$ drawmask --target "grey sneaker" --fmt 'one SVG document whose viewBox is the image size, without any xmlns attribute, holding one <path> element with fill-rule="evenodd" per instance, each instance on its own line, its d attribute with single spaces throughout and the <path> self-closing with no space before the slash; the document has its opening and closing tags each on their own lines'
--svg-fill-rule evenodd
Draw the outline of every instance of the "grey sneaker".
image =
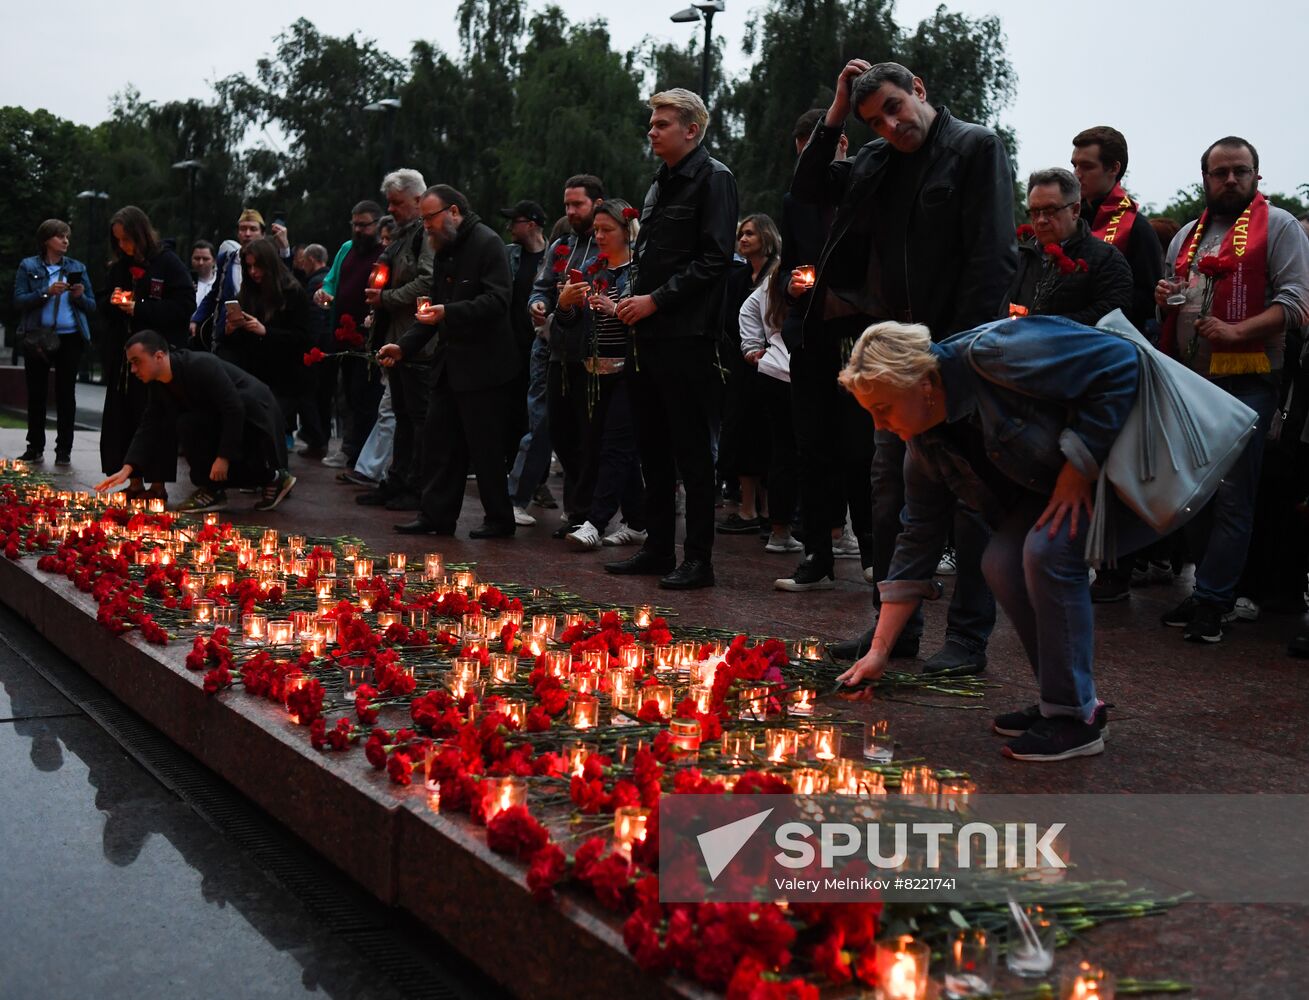
<svg viewBox="0 0 1309 1000">
<path fill-rule="evenodd" d="M 297 482 L 296 478 L 287 470 L 283 469 L 279 471 L 272 481 L 263 488 L 261 499 L 254 504 L 254 509 L 258 511 L 273 511 L 288 496 Z"/>
<path fill-rule="evenodd" d="M 195 513 L 211 512 L 225 510 L 229 501 L 225 491 L 211 491 L 202 487 L 195 490 L 190 497 L 178 503 L 174 509 L 180 512 Z"/>
</svg>

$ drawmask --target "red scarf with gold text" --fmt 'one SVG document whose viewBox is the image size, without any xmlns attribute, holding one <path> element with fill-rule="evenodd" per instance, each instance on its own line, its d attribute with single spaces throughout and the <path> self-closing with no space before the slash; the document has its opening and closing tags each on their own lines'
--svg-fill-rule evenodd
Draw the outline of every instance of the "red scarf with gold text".
<svg viewBox="0 0 1309 1000">
<path fill-rule="evenodd" d="M 1257 191 L 1252 201 L 1238 217 L 1224 238 L 1216 254 L 1197 263 L 1195 257 L 1210 219 L 1210 212 L 1206 209 L 1180 249 L 1175 265 L 1175 274 L 1180 281 L 1188 281 L 1193 264 L 1203 275 L 1210 271 L 1215 283 L 1210 314 L 1231 325 L 1264 311 L 1267 282 L 1268 205 L 1263 195 Z M 1267 372 L 1271 370 L 1263 338 L 1238 345 L 1225 345 L 1223 350 L 1212 352 L 1209 375 L 1218 376 Z M 1177 314 L 1175 310 L 1166 321 L 1162 346 L 1175 349 Z"/>
<path fill-rule="evenodd" d="M 1093 235 L 1098 239 L 1117 248 L 1121 252 L 1125 253 L 1132 228 L 1139 211 L 1139 205 L 1128 196 L 1120 184 L 1116 184 L 1101 202 L 1090 227 Z"/>
</svg>

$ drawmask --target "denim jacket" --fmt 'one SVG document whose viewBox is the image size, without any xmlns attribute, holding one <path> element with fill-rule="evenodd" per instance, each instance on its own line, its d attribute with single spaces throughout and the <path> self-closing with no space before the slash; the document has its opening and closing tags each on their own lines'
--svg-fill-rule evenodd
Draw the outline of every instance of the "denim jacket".
<svg viewBox="0 0 1309 1000">
<path fill-rule="evenodd" d="M 26 258 L 21 261 L 15 275 L 14 305 L 21 312 L 20 329 L 27 330 L 39 325 L 42 312 L 47 300 L 45 290 L 49 283 L 47 267 L 42 257 L 38 255 Z M 83 294 L 78 298 L 69 297 L 75 322 L 84 340 L 90 341 L 90 330 L 88 316 L 95 310 L 96 304 L 85 264 L 65 255 L 62 261 L 66 280 L 70 285 L 79 283 L 83 285 Z"/>
<path fill-rule="evenodd" d="M 932 345 L 944 389 L 947 423 L 969 420 L 979 429 L 988 460 L 1008 479 L 1037 495 L 1049 496 L 1065 460 L 1090 479 L 1096 477 L 1131 409 L 1137 394 L 1139 363 L 1136 346 L 1112 333 L 1078 324 L 1061 317 L 1042 316 L 992 322 Z M 883 600 L 899 601 L 940 596 L 932 577 L 951 524 L 956 500 L 982 513 L 994 525 L 1004 514 L 994 494 L 949 439 L 934 428 L 908 441 L 905 468 L 905 505 L 891 569 L 880 588 Z"/>
</svg>

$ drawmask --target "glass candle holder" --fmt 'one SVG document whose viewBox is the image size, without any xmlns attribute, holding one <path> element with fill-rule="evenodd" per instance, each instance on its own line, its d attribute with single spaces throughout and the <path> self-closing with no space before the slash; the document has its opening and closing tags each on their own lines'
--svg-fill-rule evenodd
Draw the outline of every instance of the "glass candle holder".
<svg viewBox="0 0 1309 1000">
<path fill-rule="evenodd" d="M 598 674 L 583 671 L 574 673 L 568 678 L 568 687 L 573 693 L 588 694 L 595 693 L 599 687 Z"/>
<path fill-rule="evenodd" d="M 452 576 L 451 582 L 454 587 L 459 590 L 466 591 L 474 586 L 476 582 L 476 575 L 471 571 L 464 570 L 456 572 Z"/>
<path fill-rule="evenodd" d="M 859 783 L 858 794 L 868 796 L 886 796 L 885 778 L 880 772 L 865 767 L 859 774 Z"/>
<path fill-rule="evenodd" d="M 812 662 L 824 660 L 826 653 L 825 643 L 816 637 L 806 637 L 800 641 L 799 655 L 801 659 Z"/>
<path fill-rule="evenodd" d="M 817 695 L 817 690 L 810 688 L 803 688 L 793 691 L 787 699 L 786 706 L 788 714 L 797 717 L 812 717 L 815 710 Z"/>
<path fill-rule="evenodd" d="M 298 610 L 291 612 L 290 617 L 293 627 L 294 634 L 298 636 L 311 635 L 317 632 L 317 616 L 315 612 Z"/>
<path fill-rule="evenodd" d="M 567 651 L 549 651 L 544 654 L 544 668 L 547 675 L 561 679 L 569 674 L 571 667 L 571 654 Z"/>
<path fill-rule="evenodd" d="M 356 579 L 370 579 L 373 575 L 373 559 L 369 558 L 356 558 L 354 565 L 354 569 L 353 574 Z"/>
<path fill-rule="evenodd" d="M 683 667 L 688 667 L 692 664 L 698 662 L 700 658 L 699 655 L 700 643 L 692 641 L 685 641 L 677 644 L 676 651 L 676 665 Z"/>
<path fill-rule="evenodd" d="M 326 577 L 331 578 L 336 576 L 336 557 L 330 553 L 319 553 L 315 558 L 315 565 L 319 577 Z"/>
<path fill-rule="evenodd" d="M 599 706 L 598 697 L 593 694 L 575 694 L 570 697 L 568 704 L 568 717 L 569 725 L 576 729 L 587 729 L 595 727 L 598 722 Z"/>
<path fill-rule="evenodd" d="M 655 610 L 652 605 L 644 604 L 634 605 L 632 619 L 632 623 L 635 628 L 642 629 L 648 629 L 655 615 Z"/>
<path fill-rule="evenodd" d="M 298 673 L 286 678 L 283 685 L 283 705 L 289 712 L 291 697 L 294 693 L 305 687 L 308 683 L 309 678 L 302 674 Z M 290 720 L 293 724 L 299 724 L 298 714 L 292 713 Z"/>
<path fill-rule="evenodd" d="M 585 613 L 577 612 L 569 612 L 564 615 L 563 623 L 565 630 L 577 626 L 585 625 L 589 619 Z"/>
<path fill-rule="evenodd" d="M 387 554 L 388 574 L 402 576 L 406 573 L 407 559 L 406 553 L 402 552 L 391 552 Z"/>
<path fill-rule="evenodd" d="M 935 785 L 935 777 L 933 769 L 926 765 L 913 765 L 902 769 L 900 789 L 902 794 L 922 794 L 931 786 Z"/>
<path fill-rule="evenodd" d="M 435 582 L 444 576 L 444 561 L 442 553 L 427 553 L 424 557 L 424 564 L 423 575 L 426 582 Z"/>
<path fill-rule="evenodd" d="M 499 709 L 505 716 L 516 724 L 521 729 L 525 723 L 529 709 L 526 701 L 521 699 L 502 699 L 499 704 Z"/>
<path fill-rule="evenodd" d="M 465 637 L 483 636 L 484 632 L 484 621 L 482 616 L 478 613 L 466 613 L 461 618 L 461 634 Z"/>
<path fill-rule="evenodd" d="M 334 619 L 320 619 L 317 626 L 317 631 L 322 637 L 325 643 L 332 644 L 337 642 L 338 630 L 338 622 Z"/>
<path fill-rule="evenodd" d="M 847 795 L 853 795 L 858 794 L 861 769 L 854 759 L 838 757 L 828 763 L 828 771 L 830 780 L 829 789 L 832 793 Z"/>
<path fill-rule="evenodd" d="M 765 739 L 764 746 L 766 759 L 773 763 L 782 763 L 795 760 L 799 754 L 802 734 L 799 730 L 783 728 L 770 728 L 765 731 Z"/>
<path fill-rule="evenodd" d="M 476 657 L 462 657 L 452 660 L 452 675 L 471 681 L 480 678 L 482 664 L 480 659 Z"/>
<path fill-rule="evenodd" d="M 232 628 L 236 623 L 236 606 L 230 605 L 216 605 L 213 614 L 213 622 L 215 626 L 222 626 Z"/>
<path fill-rule="evenodd" d="M 320 657 L 323 653 L 325 645 L 324 641 L 320 635 L 305 635 L 300 637 L 300 648 L 302 653 L 307 653 L 316 658 Z"/>
<path fill-rule="evenodd" d="M 943 996 L 949 1000 L 970 1000 L 974 998 L 991 996 L 995 975 L 995 951 L 989 933 L 980 927 L 955 931 L 950 938 L 949 945 L 945 952 L 942 985 Z"/>
<path fill-rule="evenodd" d="M 379 611 L 377 614 L 377 625 L 378 629 L 384 631 L 393 625 L 401 623 L 401 616 L 399 612 L 391 611 Z"/>
<path fill-rule="evenodd" d="M 658 707 L 660 715 L 666 718 L 671 717 L 673 705 L 673 688 L 668 685 L 655 684 L 640 689 L 642 705 L 653 701 Z"/>
<path fill-rule="evenodd" d="M 353 561 L 357 559 L 360 546 L 356 543 L 343 543 L 341 547 L 342 558 L 349 561 Z"/>
<path fill-rule="evenodd" d="M 676 665 L 676 652 L 675 647 L 668 645 L 654 645 L 651 650 L 651 662 L 656 670 L 662 670 L 670 668 Z"/>
<path fill-rule="evenodd" d="M 864 728 L 864 737 L 863 756 L 867 759 L 880 763 L 890 762 L 894 756 L 894 743 L 888 719 L 869 721 Z"/>
<path fill-rule="evenodd" d="M 752 758 L 755 742 L 755 738 L 753 732 L 742 730 L 728 730 L 723 733 L 721 745 L 723 756 L 729 760 L 738 761 L 744 761 Z"/>
<path fill-rule="evenodd" d="M 618 656 L 618 660 L 623 666 L 635 669 L 643 667 L 645 662 L 645 648 L 635 644 L 631 644 L 620 648 Z"/>
<path fill-rule="evenodd" d="M 208 512 L 204 514 L 203 523 L 207 526 L 215 526 L 219 523 L 218 514 L 215 512 Z"/>
<path fill-rule="evenodd" d="M 361 611 L 366 612 L 371 612 L 376 599 L 375 595 L 372 591 L 360 591 L 357 596 L 357 602 Z"/>
<path fill-rule="evenodd" d="M 1076 970 L 1064 974 L 1061 980 L 1060 1000 L 1114 1000 L 1116 993 L 1116 977 L 1104 969 L 1088 961 L 1082 961 Z"/>
<path fill-rule="evenodd" d="M 689 670 L 689 681 L 693 685 L 712 688 L 721 659 L 710 659 L 705 661 L 691 664 Z"/>
<path fill-rule="evenodd" d="M 617 667 L 607 670 L 605 677 L 605 687 L 611 695 L 620 694 L 633 688 L 635 684 L 636 670 L 626 667 Z"/>
<path fill-rule="evenodd" d="M 631 763 L 637 752 L 647 747 L 647 741 L 643 738 L 622 738 L 615 743 L 613 755 L 614 762 L 621 765 Z"/>
<path fill-rule="evenodd" d="M 343 689 L 345 696 L 348 700 L 353 700 L 360 685 L 368 683 L 371 677 L 371 668 L 361 665 L 347 665 L 342 667 L 343 679 Z"/>
<path fill-rule="evenodd" d="M 242 634 L 248 645 L 262 645 L 268 640 L 268 619 L 266 615 L 248 614 L 242 617 Z"/>
<path fill-rule="evenodd" d="M 761 720 L 766 718 L 769 693 L 769 689 L 765 687 L 751 687 L 742 689 L 739 694 L 740 716 L 743 719 Z"/>
<path fill-rule="evenodd" d="M 321 577 L 314 582 L 315 598 L 332 598 L 334 591 L 334 579 Z"/>
<path fill-rule="evenodd" d="M 607 668 L 608 664 L 608 655 L 606 650 L 587 650 L 582 653 L 580 662 L 585 670 L 590 671 L 599 671 Z"/>
<path fill-rule="evenodd" d="M 407 618 L 409 627 L 417 629 L 426 628 L 429 623 L 429 611 L 425 608 L 412 608 L 407 611 Z"/>
<path fill-rule="evenodd" d="M 698 752 L 701 739 L 701 723 L 695 719 L 673 719 L 669 724 L 669 730 L 674 747 L 682 753 L 689 753 Z"/>
<path fill-rule="evenodd" d="M 218 588 L 225 590 L 232 586 L 234 579 L 234 575 L 230 572 L 223 571 L 214 573 L 211 577 L 209 582 L 210 588 Z"/>
<path fill-rule="evenodd" d="M 634 844 L 645 841 L 647 832 L 648 810 L 638 806 L 622 806 L 617 809 L 614 816 L 613 841 L 615 851 L 629 858 Z"/>
<path fill-rule="evenodd" d="M 928 981 L 928 971 L 931 955 L 930 949 L 925 943 L 917 941 L 910 935 L 904 935 L 890 940 L 876 943 L 875 963 L 883 1000 L 923 1000 L 927 997 Z"/>
<path fill-rule="evenodd" d="M 1008 913 L 1007 927 L 1008 935 L 1008 947 L 1006 951 L 1006 965 L 1010 972 L 1022 978 L 1043 978 L 1054 966 L 1054 954 L 1057 941 L 1057 927 L 1052 915 L 1039 905 L 1010 905 Z"/>
<path fill-rule="evenodd" d="M 539 637 L 547 641 L 553 638 L 555 629 L 555 615 L 534 615 L 531 620 L 531 632 L 533 636 Z"/>
<path fill-rule="evenodd" d="M 217 602 L 209 599 L 197 599 L 192 603 L 191 616 L 193 622 L 200 625 L 212 624 Z"/>
<path fill-rule="evenodd" d="M 496 683 L 511 683 L 515 679 L 517 671 L 517 658 L 509 654 L 491 654 L 490 659 L 491 680 Z"/>
<path fill-rule="evenodd" d="M 794 769 L 787 778 L 795 794 L 811 795 L 821 794 L 827 791 L 830 783 L 829 775 L 820 769 L 809 767 Z"/>
<path fill-rule="evenodd" d="M 260 546 L 262 552 L 266 554 L 271 553 L 275 553 L 279 547 L 279 541 L 280 537 L 279 532 L 275 529 L 270 528 L 262 531 Z"/>
<path fill-rule="evenodd" d="M 268 621 L 268 638 L 269 644 L 279 646 L 291 645 L 294 639 L 294 626 L 290 619 L 276 619 Z"/>
<path fill-rule="evenodd" d="M 484 801 L 484 811 L 488 822 L 501 812 L 515 806 L 525 805 L 527 800 L 527 782 L 522 778 L 515 775 L 491 779 L 487 782 L 486 797 Z"/>
<path fill-rule="evenodd" d="M 588 758 L 594 753 L 598 752 L 598 745 L 578 740 L 574 740 L 564 744 L 563 748 L 569 776 L 581 776 Z"/>
<path fill-rule="evenodd" d="M 611 704 L 613 711 L 611 721 L 612 725 L 637 725 L 641 702 L 641 698 L 639 689 L 630 688 L 611 695 Z"/>
<path fill-rule="evenodd" d="M 319 617 L 329 614 L 335 609 L 337 602 L 334 596 L 328 595 L 323 595 L 316 598 L 316 610 Z"/>
<path fill-rule="evenodd" d="M 692 685 L 687 692 L 687 697 L 691 699 L 695 706 L 697 712 L 709 714 L 712 703 L 712 687 L 704 685 Z"/>
<path fill-rule="evenodd" d="M 966 811 L 972 797 L 978 791 L 975 782 L 963 777 L 945 777 L 938 780 L 937 797 L 938 807 L 948 812 L 961 812 Z"/>
</svg>

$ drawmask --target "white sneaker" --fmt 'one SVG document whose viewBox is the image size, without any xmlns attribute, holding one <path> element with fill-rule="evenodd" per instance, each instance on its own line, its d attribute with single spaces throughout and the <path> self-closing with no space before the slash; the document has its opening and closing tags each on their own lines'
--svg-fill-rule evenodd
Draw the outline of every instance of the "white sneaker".
<svg viewBox="0 0 1309 1000">
<path fill-rule="evenodd" d="M 956 555 L 954 549 L 950 547 L 946 547 L 938 564 L 936 571 L 937 575 L 944 576 L 955 575 L 957 572 Z"/>
<path fill-rule="evenodd" d="M 875 585 L 878 582 L 876 578 L 876 571 L 874 567 L 868 566 L 863 569 L 862 574 L 865 582 L 871 585 Z"/>
<path fill-rule="evenodd" d="M 526 508 L 515 506 L 513 509 L 515 525 L 523 527 L 530 527 L 536 525 L 536 518 L 526 512 Z"/>
<path fill-rule="evenodd" d="M 764 550 L 770 553 L 786 553 L 803 551 L 803 545 L 788 532 L 784 535 L 770 534 Z"/>
<path fill-rule="evenodd" d="M 322 465 L 334 468 L 345 468 L 348 463 L 345 454 L 340 451 L 336 451 L 327 455 L 320 460 Z"/>
<path fill-rule="evenodd" d="M 624 522 L 613 532 L 602 539 L 603 546 L 620 546 L 636 544 L 643 544 L 647 539 L 647 531 L 633 529 Z"/>
<path fill-rule="evenodd" d="M 1251 599 L 1242 597 L 1236 599 L 1232 614 L 1237 620 L 1252 622 L 1258 621 L 1262 610 L 1259 605 Z"/>
<path fill-rule="evenodd" d="M 564 537 L 574 547 L 586 550 L 600 548 L 602 543 L 599 530 L 588 521 Z"/>
<path fill-rule="evenodd" d="M 832 549 L 834 558 L 839 559 L 860 559 L 860 551 L 858 542 L 848 524 L 844 528 L 841 536 L 833 541 Z"/>
</svg>

